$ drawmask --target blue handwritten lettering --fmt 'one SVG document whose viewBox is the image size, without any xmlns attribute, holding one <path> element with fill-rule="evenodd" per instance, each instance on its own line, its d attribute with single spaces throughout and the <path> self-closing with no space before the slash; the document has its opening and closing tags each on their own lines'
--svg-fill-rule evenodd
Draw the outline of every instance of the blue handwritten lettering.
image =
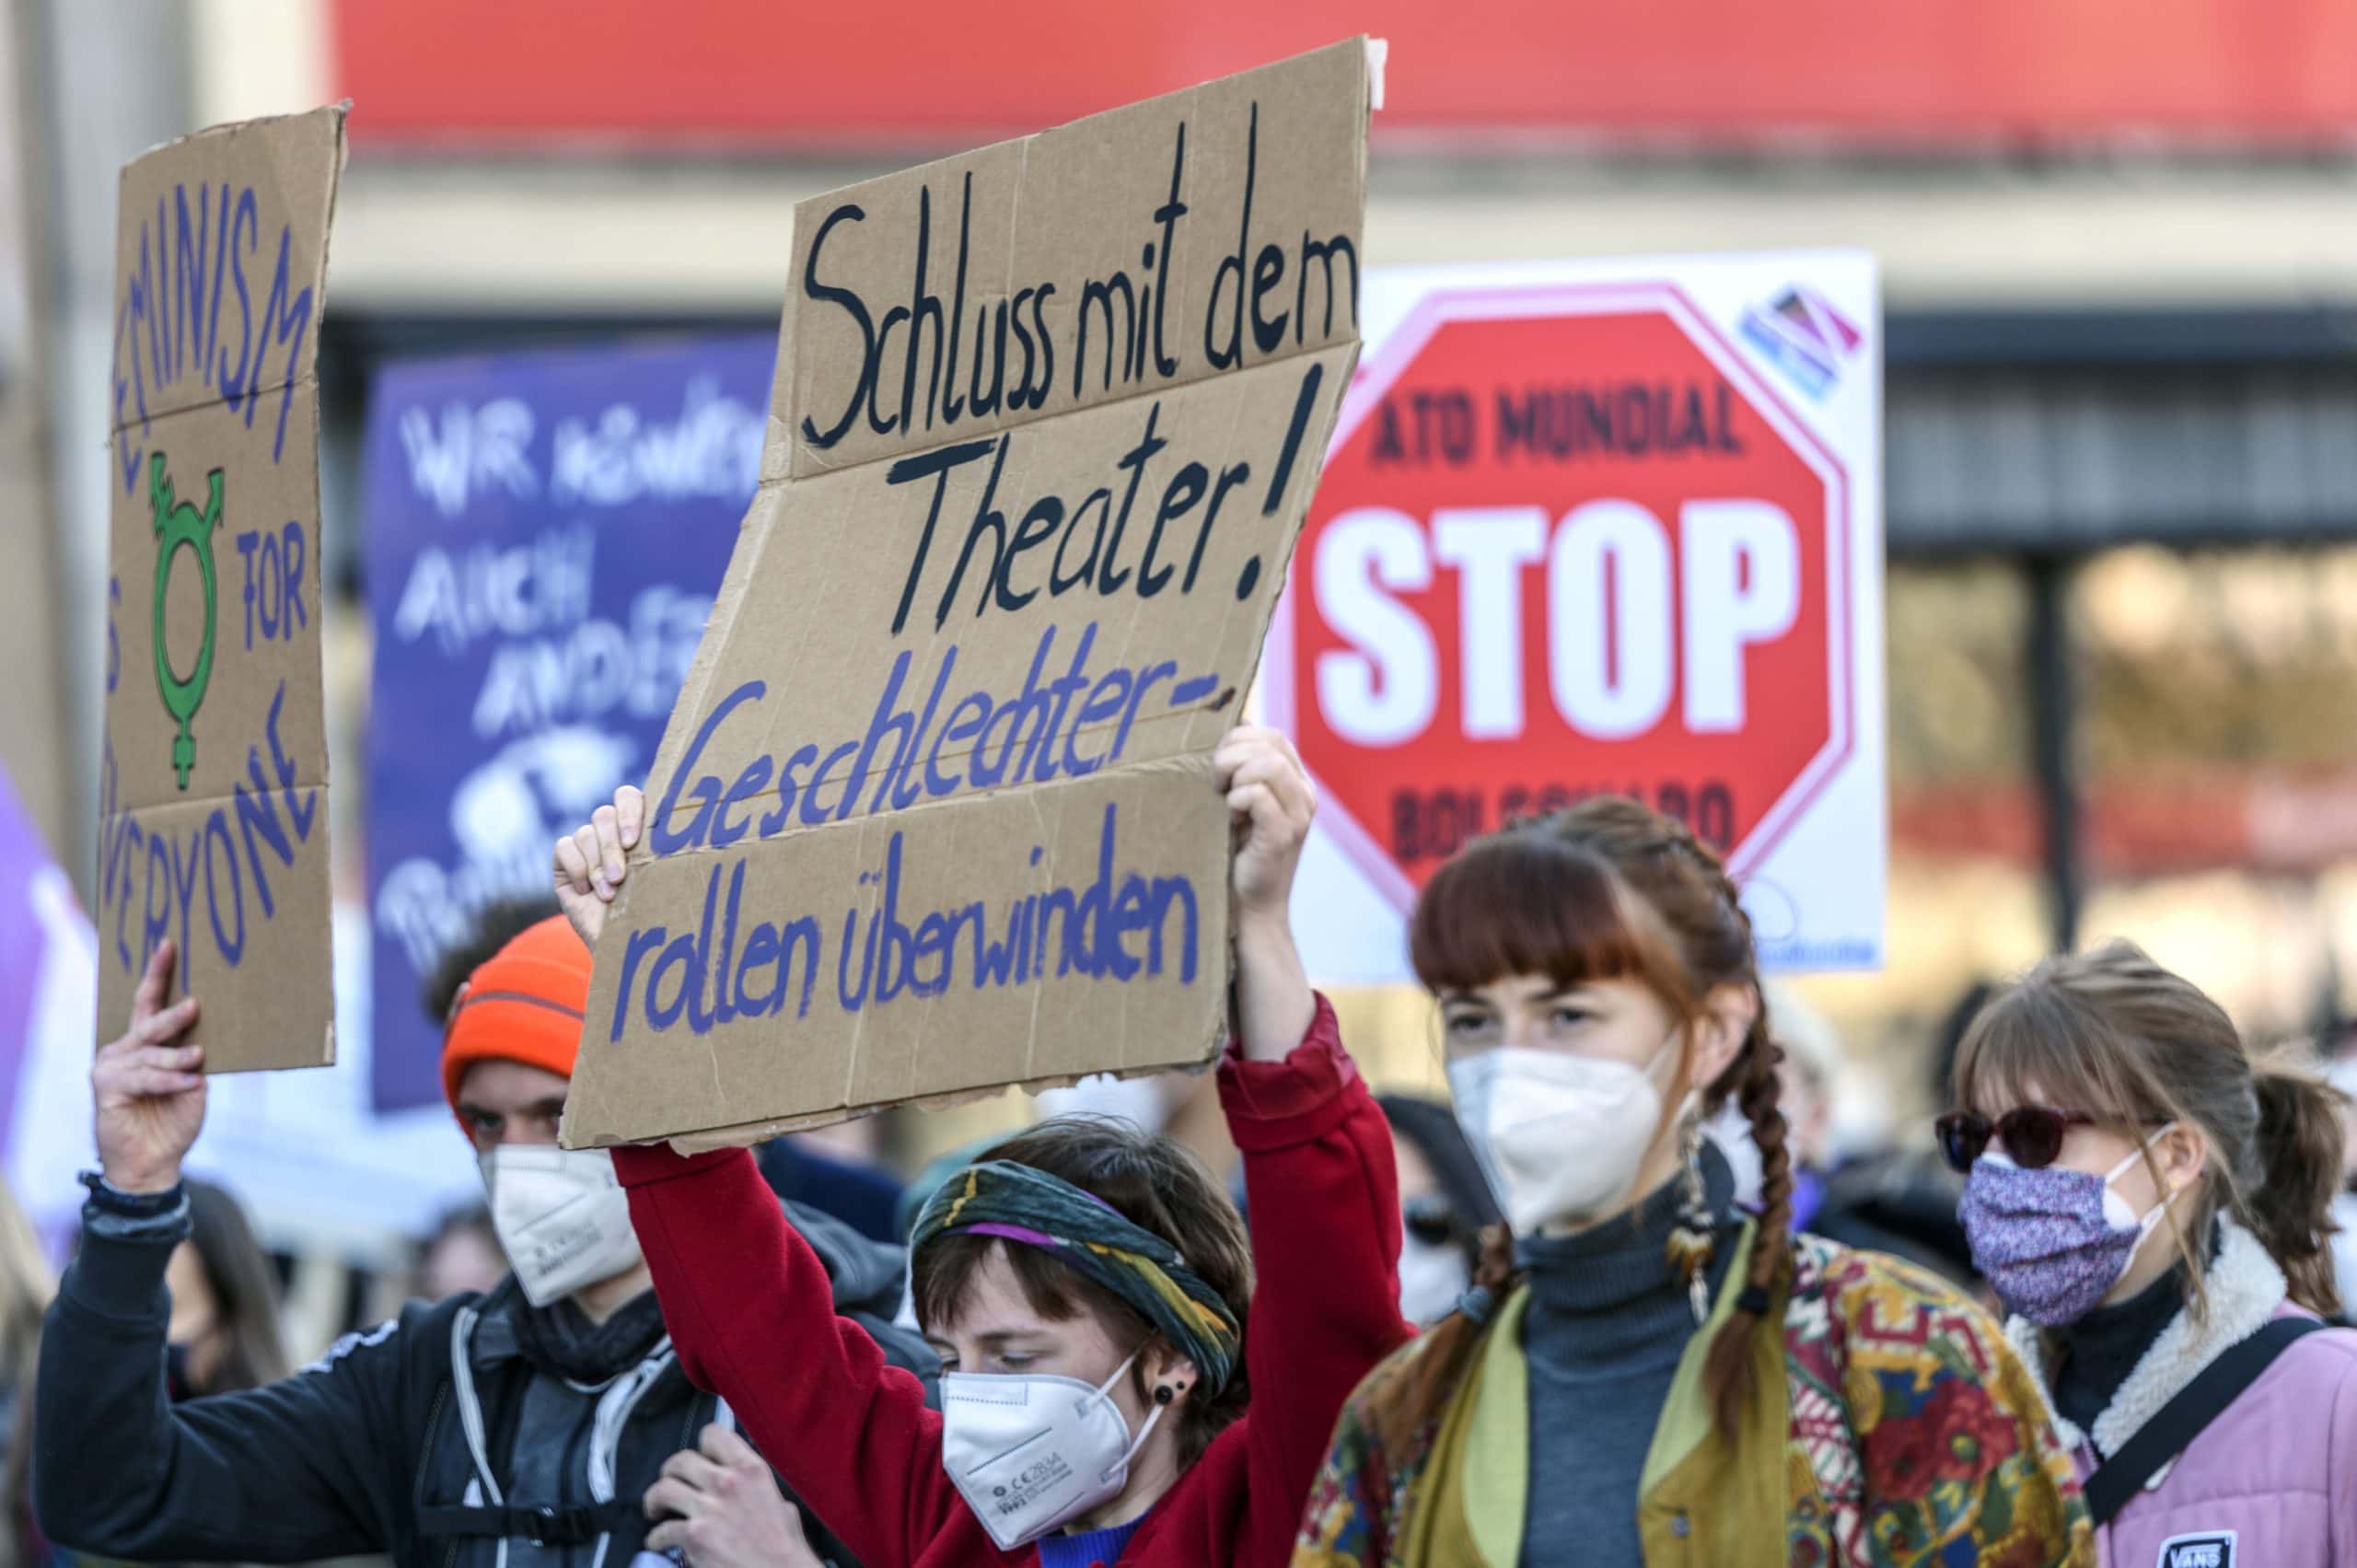
<svg viewBox="0 0 2357 1568">
<path fill-rule="evenodd" d="M 253 647 L 258 622 L 263 641 L 292 640 L 297 629 L 308 624 L 308 613 L 301 598 L 307 553 L 301 522 L 290 520 L 278 530 L 250 529 L 240 531 L 235 538 L 244 568 L 245 648 Z"/>
<path fill-rule="evenodd" d="M 158 194 L 152 215 L 142 215 L 123 293 L 115 305 L 111 375 L 117 462 L 126 495 L 135 493 L 156 404 L 167 391 L 192 377 L 251 425 L 264 391 L 281 390 L 272 460 L 281 459 L 296 385 L 317 308 L 311 285 L 293 276 L 292 226 L 280 218 L 275 272 L 259 316 L 248 271 L 262 245 L 263 220 L 256 190 L 225 182 L 217 187 L 180 184 Z M 236 330 L 225 331 L 224 307 L 233 296 L 241 318 Z"/>
<path fill-rule="evenodd" d="M 995 906 L 980 900 L 943 909 L 911 910 L 905 891 L 914 879 L 904 833 L 895 831 L 886 844 L 882 868 L 859 875 L 860 897 L 844 912 L 837 957 L 836 1004 L 845 1013 L 883 1006 L 905 997 L 935 998 L 958 987 L 1001 989 L 1071 976 L 1122 983 L 1175 972 L 1180 984 L 1194 984 L 1202 970 L 1200 906 L 1194 884 L 1185 876 L 1147 874 L 1120 865 L 1118 805 L 1104 807 L 1091 875 L 1082 884 L 1051 886 Z M 634 1018 L 656 1034 L 680 1028 L 701 1038 L 735 1020 L 777 1016 L 799 975 L 796 1017 L 807 1016 L 821 957 L 822 929 L 815 916 L 750 920 L 743 908 L 747 862 L 739 854 L 713 860 L 699 920 L 691 931 L 649 924 L 629 934 L 608 1038 L 618 1042 Z M 1028 862 L 1037 868 L 1044 851 L 1034 845 Z"/>
<path fill-rule="evenodd" d="M 699 805 L 687 829 L 674 831 L 670 821 L 679 801 L 683 784 L 690 779 L 713 737 L 733 711 L 743 703 L 760 701 L 766 691 L 766 683 L 755 679 L 738 686 L 721 701 L 696 731 L 658 806 L 649 830 L 649 844 L 658 857 L 705 844 L 710 822 L 723 791 L 717 775 L 698 776 L 688 796 Z"/>
<path fill-rule="evenodd" d="M 141 971 L 163 938 L 176 938 L 180 956 L 175 973 L 175 990 L 185 994 L 206 980 L 215 960 L 227 970 L 240 967 L 255 927 L 274 919 L 280 907 L 268 876 L 273 864 L 282 869 L 295 865 L 318 819 L 318 786 L 297 787 L 300 766 L 287 752 L 279 729 L 285 691 L 282 681 L 266 713 L 261 741 L 249 748 L 247 778 L 234 784 L 228 796 L 201 813 L 174 814 L 169 824 L 120 806 L 120 776 L 110 746 L 101 748 L 98 889 L 101 923 L 112 905 L 112 958 L 126 974 Z M 248 912 L 248 871 L 259 916 Z M 209 928 L 210 944 L 196 940 Z"/>
<path fill-rule="evenodd" d="M 1142 713 L 1178 710 L 1217 685 L 1216 675 L 1180 679 L 1174 660 L 1092 671 L 1098 624 L 1082 626 L 1060 673 L 1050 674 L 1060 628 L 1043 629 L 1018 690 L 1004 696 L 983 689 L 952 695 L 959 648 L 947 645 L 921 710 L 913 701 L 911 652 L 897 654 L 864 730 L 826 748 L 807 740 L 782 761 L 763 755 L 746 762 L 731 783 L 705 769 L 705 759 L 726 726 L 758 725 L 768 683 L 749 679 L 726 693 L 700 723 L 657 805 L 649 835 L 657 856 L 733 845 L 747 837 L 772 839 L 795 822 L 813 827 L 979 789 L 992 789 L 1087 775 L 1121 761 Z M 746 807 L 774 790 L 775 803 L 755 819 Z M 1105 738 L 1097 750 L 1083 750 L 1084 732 Z"/>
</svg>

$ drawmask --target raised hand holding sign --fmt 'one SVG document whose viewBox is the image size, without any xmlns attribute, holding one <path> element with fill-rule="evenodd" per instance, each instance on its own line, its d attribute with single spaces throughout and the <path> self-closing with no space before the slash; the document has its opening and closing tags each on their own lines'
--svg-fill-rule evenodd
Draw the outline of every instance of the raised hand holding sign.
<svg viewBox="0 0 2357 1568">
<path fill-rule="evenodd" d="M 563 1135 L 575 1146 L 656 1138 L 733 1144 L 900 1103 L 1204 1062 L 1223 1040 L 1232 929 L 1289 877 L 1309 797 L 1292 761 L 1221 761 L 1356 354 L 1366 124 L 1374 87 L 1366 42 L 1356 41 L 807 202 L 798 210 L 764 476 L 650 778 L 640 837 L 575 835 L 573 910 L 598 928 L 598 964 Z M 1230 792 L 1252 821 L 1229 908 Z"/>
<path fill-rule="evenodd" d="M 617 792 L 611 804 L 598 807 L 590 822 L 555 843 L 555 889 L 561 909 L 585 943 L 594 947 L 603 928 L 607 910 L 628 875 L 630 853 L 637 848 L 642 834 L 645 796 L 636 786 L 623 785 Z"/>
<path fill-rule="evenodd" d="M 110 383 L 110 585 L 98 856 L 99 1029 L 104 1039 L 134 1012 L 134 988 L 204 992 L 206 1010 L 185 1025 L 207 1072 L 328 1064 L 334 1059 L 319 559 L 316 358 L 329 228 L 344 151 L 343 107 L 211 129 L 152 151 L 124 169 L 120 206 L 114 347 Z"/>
<path fill-rule="evenodd" d="M 203 1048 L 188 1042 L 200 1005 L 192 995 L 168 1003 L 177 952 L 168 938 L 151 958 L 134 996 L 129 1028 L 96 1052 L 92 1069 L 96 1142 L 103 1178 L 118 1191 L 134 1193 L 167 1191 L 179 1182 L 181 1161 L 203 1126 L 206 1106 Z"/>
</svg>

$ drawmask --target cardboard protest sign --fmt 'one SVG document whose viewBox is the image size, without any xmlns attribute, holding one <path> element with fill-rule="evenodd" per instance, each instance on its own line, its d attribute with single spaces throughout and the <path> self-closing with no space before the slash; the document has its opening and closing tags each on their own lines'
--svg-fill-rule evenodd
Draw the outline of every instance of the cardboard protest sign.
<svg viewBox="0 0 2357 1568">
<path fill-rule="evenodd" d="M 373 639 L 366 796 L 373 979 L 369 1063 L 377 1109 L 443 1105 L 439 1026 L 420 1009 L 420 989 L 492 902 L 549 893 L 551 844 L 627 783 L 644 784 L 758 481 L 776 343 L 768 332 L 618 342 L 391 365 L 377 377 L 370 402 L 362 505 Z"/>
<path fill-rule="evenodd" d="M 1304 957 L 1313 977 L 1331 984 L 1411 981 L 1406 930 L 1421 886 L 1472 837 L 1600 793 L 1627 794 L 1684 822 L 1721 853 L 1742 890 L 1764 968 L 1785 971 L 1871 969 L 1882 962 L 1887 821 L 1882 634 L 1881 308 L 1873 259 L 1856 251 L 1800 251 L 1374 269 L 1366 279 L 1366 362 L 1352 389 L 1268 649 L 1265 704 L 1320 784 L 1320 808 L 1295 889 Z"/>
<path fill-rule="evenodd" d="M 149 152 L 122 170 L 110 398 L 110 559 L 99 856 L 99 1038 L 121 1031 L 149 955 L 168 936 L 180 953 L 174 988 L 203 1000 L 195 1035 L 214 1073 L 333 1062 L 326 754 L 321 682 L 316 362 L 330 224 L 344 152 L 343 105 L 306 114 L 216 127 Z"/>
<path fill-rule="evenodd" d="M 797 209 L 764 475 L 651 777 L 649 827 L 602 936 L 563 1137 L 575 1146 L 668 1136 L 726 1143 L 926 1098 L 1203 1062 L 1220 1043 L 1227 973 L 1229 825 L 1209 755 L 1235 721 L 1356 353 L 1370 48 L 1360 40 L 803 203 Z"/>
</svg>

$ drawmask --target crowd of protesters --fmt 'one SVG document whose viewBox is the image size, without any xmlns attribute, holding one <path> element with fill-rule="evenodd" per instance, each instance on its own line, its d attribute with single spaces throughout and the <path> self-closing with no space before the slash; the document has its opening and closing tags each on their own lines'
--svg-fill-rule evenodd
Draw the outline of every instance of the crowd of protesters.
<svg viewBox="0 0 2357 1568">
<path fill-rule="evenodd" d="M 99 1155 L 73 1262 L 54 1283 L 22 1218 L 0 1202 L 0 1402 L 10 1506 L 3 1568 L 55 1559 L 273 1562 L 367 1555 L 436 1568 L 753 1568 L 1295 1564 L 1295 1568 L 1928 1562 L 2357 1568 L 2357 1331 L 2333 1326 L 2357 1284 L 2357 1028 L 2331 1024 L 2310 1047 L 2256 1051 L 2212 999 L 2124 941 L 2054 959 L 1961 1002 L 1935 1055 L 1936 1138 L 1844 1160 L 1827 1134 L 1840 1056 L 1759 973 L 1748 918 L 1719 859 L 1675 820 L 1605 797 L 1478 840 L 1428 882 L 1410 926 L 1412 964 L 1437 1007 L 1450 1100 L 1372 1094 L 1296 953 L 1287 911 L 1315 796 L 1283 738 L 1244 727 L 1214 758 L 1234 819 L 1235 1037 L 1202 1097 L 1144 1086 L 942 1162 L 910 1187 L 804 1144 L 699 1154 L 556 1146 L 598 930 L 647 823 L 632 789 L 555 847 L 552 904 L 495 911 L 434 993 L 450 1110 L 482 1167 L 485 1204 L 448 1215 L 421 1255 L 415 1302 L 291 1375 L 276 1332 L 277 1281 L 233 1199 L 181 1174 L 205 1112 L 195 996 L 167 1005 L 175 954 L 165 943 L 92 1074 Z M 1159 1125 L 1189 1099 L 1237 1151 L 1237 1187 Z"/>
</svg>

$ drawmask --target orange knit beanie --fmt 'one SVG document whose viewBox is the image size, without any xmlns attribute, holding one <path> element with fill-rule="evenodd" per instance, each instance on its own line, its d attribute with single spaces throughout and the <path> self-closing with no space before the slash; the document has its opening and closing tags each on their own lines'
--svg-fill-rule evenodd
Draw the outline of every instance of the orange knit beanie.
<svg viewBox="0 0 2357 1568">
<path fill-rule="evenodd" d="M 591 954 L 561 914 L 531 925 L 473 971 L 458 996 L 447 1025 L 441 1069 L 447 1095 L 455 1110 L 459 1085 L 469 1066 L 484 1060 L 513 1061 L 570 1077 L 575 1067 L 592 968 Z"/>
</svg>

